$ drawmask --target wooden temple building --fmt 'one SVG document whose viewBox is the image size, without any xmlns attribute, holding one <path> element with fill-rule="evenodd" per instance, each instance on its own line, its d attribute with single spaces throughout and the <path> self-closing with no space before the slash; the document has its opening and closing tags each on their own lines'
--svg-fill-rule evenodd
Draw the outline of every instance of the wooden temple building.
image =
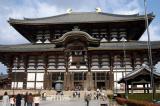
<svg viewBox="0 0 160 106">
<path fill-rule="evenodd" d="M 154 93 L 156 93 L 156 89 L 159 88 L 160 78 L 160 73 L 157 72 L 153 70 L 153 74 L 151 71 L 151 70 L 147 65 L 143 64 L 140 68 L 133 71 L 129 73 L 118 81 L 118 83 L 125 83 L 126 87 L 126 90 L 129 94 L 129 91 L 131 91 L 131 93 L 135 93 L 133 92 L 137 90 L 139 91 L 141 90 L 142 91 L 143 89 L 144 93 L 149 93 L 151 89 L 152 90 L 153 90 Z M 154 85 L 153 83 L 154 86 L 151 86 L 151 73 L 152 75 L 152 77 L 154 81 Z"/>
<path fill-rule="evenodd" d="M 144 64 L 149 65 L 148 54 L 148 47 L 146 41 L 138 41 L 146 29 L 145 26 L 145 16 L 137 14 L 131 15 L 122 15 L 112 14 L 100 12 L 72 12 L 70 13 L 62 14 L 60 15 L 42 18 L 37 18 L 33 19 L 29 18 L 19 19 L 9 19 L 9 24 L 31 43 L 27 44 L 5 45 L 0 45 L 0 61 L 7 66 L 8 70 L 8 77 L 10 81 L 7 88 L 24 89 L 54 89 L 55 82 L 60 75 L 63 82 L 65 90 L 72 90 L 78 87 L 80 90 L 101 88 L 106 89 L 114 89 L 116 86 L 118 90 L 122 86 L 116 82 L 123 77 L 128 73 L 134 70 L 140 68 Z M 160 59 L 160 41 L 153 41 L 151 43 L 153 59 L 153 65 L 157 64 Z M 147 14 L 149 23 L 154 19 L 154 14 Z"/>
</svg>

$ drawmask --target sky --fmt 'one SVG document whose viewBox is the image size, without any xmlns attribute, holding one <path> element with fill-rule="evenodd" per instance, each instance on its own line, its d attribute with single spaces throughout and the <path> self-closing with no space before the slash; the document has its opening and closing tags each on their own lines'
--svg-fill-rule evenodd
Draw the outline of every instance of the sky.
<svg viewBox="0 0 160 106">
<path fill-rule="evenodd" d="M 98 7 L 102 9 L 102 12 L 118 14 L 126 14 L 126 15 L 139 13 L 140 14 L 144 14 L 144 0 L 0 0 L 0 45 L 16 44 L 29 43 L 26 39 L 21 36 L 15 29 L 8 24 L 7 20 L 9 20 L 9 18 L 23 19 L 24 17 L 29 18 L 34 18 L 52 16 L 66 13 L 67 9 L 71 8 L 73 12 L 91 12 L 95 11 L 95 8 Z M 149 29 L 152 41 L 160 40 L 160 10 L 159 8 L 160 0 L 147 0 L 147 13 L 149 13 L 153 12 L 156 17 L 155 18 L 150 25 Z M 0 72 L 6 73 L 6 67 L 2 64 L 0 62 Z M 147 36 L 146 32 L 145 32 L 140 39 L 145 41 L 147 40 Z M 156 65 L 159 71 L 160 69 L 160 65 Z"/>
</svg>

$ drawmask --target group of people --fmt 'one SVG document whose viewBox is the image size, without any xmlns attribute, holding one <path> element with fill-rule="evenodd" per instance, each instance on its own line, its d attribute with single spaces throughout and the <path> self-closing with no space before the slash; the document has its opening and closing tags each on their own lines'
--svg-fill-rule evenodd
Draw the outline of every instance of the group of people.
<svg viewBox="0 0 160 106">
<path fill-rule="evenodd" d="M 8 105 L 12 106 L 16 106 L 14 105 L 19 106 L 21 106 L 21 100 L 22 98 L 20 94 L 15 95 L 17 96 L 12 95 L 9 99 L 8 93 L 6 92 L 5 92 L 3 97 L 2 100 L 2 106 L 10 106 Z"/>
<path fill-rule="evenodd" d="M 3 97 L 2 100 L 2 106 L 21 106 L 21 101 L 23 96 L 24 98 L 24 106 L 32 106 L 33 103 L 35 103 L 35 106 L 39 106 L 40 100 L 40 96 L 38 95 L 34 95 L 34 98 L 32 94 L 33 93 L 29 93 L 29 95 L 27 91 L 25 95 L 17 94 L 16 96 L 12 95 L 10 98 L 7 92 L 5 92 Z"/>
<path fill-rule="evenodd" d="M 75 86 L 75 88 L 73 92 L 73 98 L 77 98 L 76 97 L 80 98 L 81 93 L 80 95 L 81 86 L 77 85 L 79 86 Z"/>
<path fill-rule="evenodd" d="M 73 94 L 73 98 L 77 98 L 76 97 L 80 98 L 80 91 L 74 91 Z"/>
<path fill-rule="evenodd" d="M 97 91 L 92 94 L 91 92 L 85 92 L 84 97 L 85 103 L 86 101 L 87 106 L 89 106 L 89 103 L 92 98 L 95 100 L 100 100 L 104 101 L 108 99 L 106 95 L 104 94 L 106 93 L 101 90 L 97 89 Z"/>
</svg>

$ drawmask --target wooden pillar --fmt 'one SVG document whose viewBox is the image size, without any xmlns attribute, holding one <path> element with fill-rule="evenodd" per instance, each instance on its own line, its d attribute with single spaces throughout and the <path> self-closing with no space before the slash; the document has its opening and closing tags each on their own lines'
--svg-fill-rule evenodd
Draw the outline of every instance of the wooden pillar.
<svg viewBox="0 0 160 106">
<path fill-rule="evenodd" d="M 43 61 L 44 59 L 44 69 L 45 67 L 44 74 L 44 89 L 51 89 L 52 88 L 52 84 L 51 73 L 47 72 L 48 64 L 48 56 L 44 54 Z"/>
<path fill-rule="evenodd" d="M 91 72 L 88 72 L 87 75 L 87 79 L 86 77 L 87 81 L 87 89 L 90 90 L 94 89 L 93 82 L 93 77 Z"/>
<path fill-rule="evenodd" d="M 69 56 L 70 52 L 70 51 L 66 49 L 64 52 L 65 60 L 65 64 L 66 70 L 64 74 L 64 90 L 71 90 L 72 89 L 70 85 L 70 79 L 69 66 L 69 60 L 70 62 L 69 58 L 70 54 Z"/>
<path fill-rule="evenodd" d="M 113 90 L 114 88 L 114 77 L 113 68 L 109 69 L 111 70 L 109 74 L 109 89 Z"/>
<path fill-rule="evenodd" d="M 9 63 L 7 67 L 8 67 L 8 72 L 7 70 L 9 82 L 7 86 L 7 88 L 12 89 L 11 83 L 12 85 L 12 78 L 13 80 L 12 76 L 13 78 L 12 74 L 13 62 L 13 60 L 14 58 L 10 56 L 6 56 L 5 58 L 10 58 Z"/>
<path fill-rule="evenodd" d="M 89 53 L 87 54 L 88 60 L 88 71 L 86 76 L 87 84 L 87 89 L 90 90 L 94 89 L 94 85 L 93 76 L 91 70 L 91 54 Z"/>
<path fill-rule="evenodd" d="M 113 67 L 114 58 L 114 55 L 110 54 L 110 70 L 109 77 L 110 75 L 109 80 L 109 89 L 113 90 L 114 88 L 114 74 L 113 69 L 114 65 Z"/>
<path fill-rule="evenodd" d="M 146 93 L 145 83 L 144 85 L 143 83 L 144 93 Z"/>
<path fill-rule="evenodd" d="M 127 81 L 125 81 L 125 95 L 127 99 L 128 97 L 129 91 L 128 87 L 129 89 Z M 133 89 L 133 88 L 132 87 L 132 89 Z"/>
<path fill-rule="evenodd" d="M 24 82 L 23 81 L 24 85 L 23 83 L 23 89 L 27 89 L 27 74 L 28 62 L 28 56 L 24 56 L 23 60 L 24 62 L 25 73 L 24 71 L 25 75 Z"/>
<path fill-rule="evenodd" d="M 81 85 L 83 85 L 82 90 L 84 90 L 85 86 L 85 73 L 83 71 L 82 76 L 82 80 L 83 84 Z"/>
<path fill-rule="evenodd" d="M 49 59 L 49 56 L 47 54 L 43 54 L 44 58 L 43 56 L 44 66 L 45 70 L 44 71 L 44 89 L 51 89 L 52 87 L 52 73 L 50 72 L 48 72 L 47 68 L 48 70 L 48 65 L 49 61 L 48 63 Z"/>
<path fill-rule="evenodd" d="M 94 78 L 94 88 L 97 89 L 97 72 L 95 72 L 94 75 L 95 75 Z"/>
<path fill-rule="evenodd" d="M 70 73 L 66 72 L 64 74 L 64 90 L 68 90 L 71 89 L 70 86 Z"/>
<path fill-rule="evenodd" d="M 107 91 L 108 81 L 107 83 L 108 79 L 107 81 L 108 77 L 107 79 L 108 75 L 107 77 L 107 72 L 105 72 L 105 88 Z"/>
<path fill-rule="evenodd" d="M 10 65 L 8 68 L 8 75 L 9 83 L 7 88 L 13 89 L 12 88 L 12 78 L 13 80 L 12 76 L 13 78 L 12 71 L 12 67 Z"/>
<path fill-rule="evenodd" d="M 149 87 L 147 82 L 147 93 L 149 93 Z"/>
<path fill-rule="evenodd" d="M 48 72 L 44 73 L 44 89 L 50 89 L 48 90 L 52 89 L 52 73 L 51 72 Z"/>
<path fill-rule="evenodd" d="M 51 73 L 44 73 L 44 84 L 43 82 L 44 89 L 49 89 L 50 79 L 49 81 L 50 76 L 48 75 Z"/>
<path fill-rule="evenodd" d="M 127 83 L 127 94 L 129 94 L 129 85 Z"/>
<path fill-rule="evenodd" d="M 153 77 L 153 97 L 154 98 L 155 98 L 156 90 L 156 83 L 154 83 L 155 82 Z"/>
<path fill-rule="evenodd" d="M 135 69 L 135 59 L 136 59 L 135 55 L 132 54 L 131 57 L 132 69 L 133 72 Z"/>
<path fill-rule="evenodd" d="M 131 84 L 131 94 L 133 94 L 133 84 Z"/>
<path fill-rule="evenodd" d="M 38 65 L 37 67 L 38 63 L 37 56 L 34 57 L 35 63 L 34 67 L 35 69 L 35 78 L 34 85 L 34 89 L 36 89 L 36 84 L 37 80 L 36 82 L 37 77 L 36 79 L 37 73 L 37 69 Z"/>
<path fill-rule="evenodd" d="M 70 85 L 69 83 L 70 87 L 70 90 L 74 90 L 74 73 L 72 72 L 69 74 L 70 78 Z"/>
<path fill-rule="evenodd" d="M 67 72 L 65 72 L 64 75 L 64 79 L 63 86 L 64 88 L 62 89 L 67 90 Z"/>
<path fill-rule="evenodd" d="M 106 90 L 109 89 L 110 89 L 109 86 L 109 76 L 110 76 L 109 72 L 106 72 Z"/>
</svg>

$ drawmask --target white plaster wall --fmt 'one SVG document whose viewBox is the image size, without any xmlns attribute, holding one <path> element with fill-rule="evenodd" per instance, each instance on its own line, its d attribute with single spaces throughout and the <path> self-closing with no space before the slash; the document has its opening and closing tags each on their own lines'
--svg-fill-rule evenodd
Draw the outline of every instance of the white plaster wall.
<svg viewBox="0 0 160 106">
<path fill-rule="evenodd" d="M 27 81 L 35 81 L 35 73 L 28 73 L 27 76 Z"/>
<path fill-rule="evenodd" d="M 44 81 L 44 73 L 37 73 L 36 76 L 36 81 Z"/>
<path fill-rule="evenodd" d="M 34 87 L 34 82 L 27 82 L 27 89 L 33 89 Z"/>
<path fill-rule="evenodd" d="M 36 82 L 36 88 L 39 89 L 43 89 L 43 82 Z"/>
</svg>

